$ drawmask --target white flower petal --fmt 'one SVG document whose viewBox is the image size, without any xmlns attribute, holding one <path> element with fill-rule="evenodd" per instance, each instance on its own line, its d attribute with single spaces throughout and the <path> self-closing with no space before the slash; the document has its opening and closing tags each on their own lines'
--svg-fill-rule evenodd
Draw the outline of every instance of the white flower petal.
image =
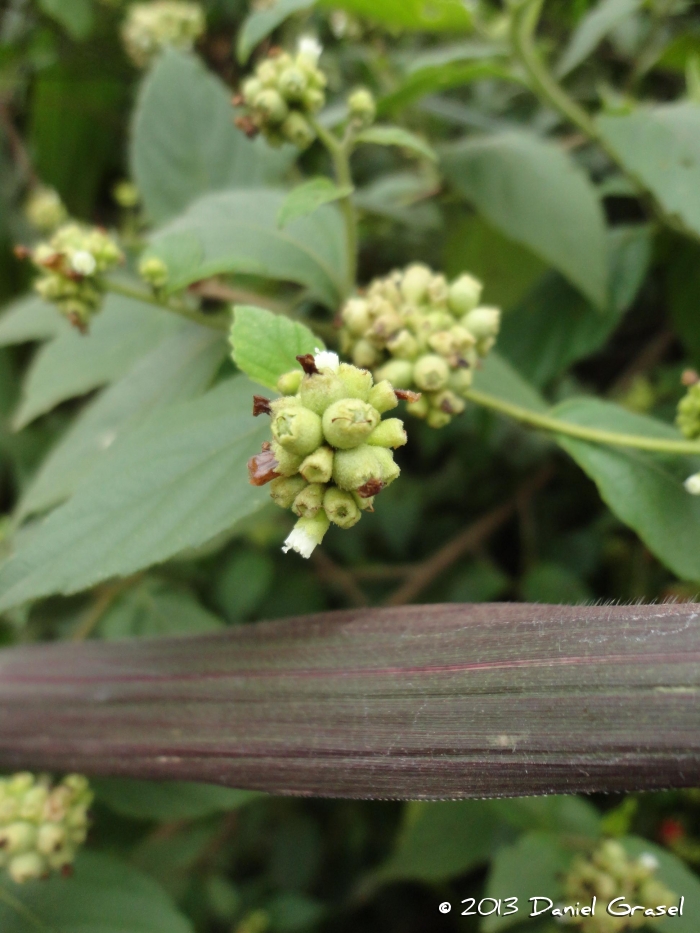
<svg viewBox="0 0 700 933">
<path fill-rule="evenodd" d="M 315 63 L 317 63 L 323 51 L 323 47 L 315 37 L 306 35 L 300 38 L 298 44 L 298 52 L 311 60 Z"/>
<path fill-rule="evenodd" d="M 327 351 L 316 348 L 314 354 L 314 361 L 317 369 L 321 372 L 337 373 L 339 368 L 340 363 L 338 354 L 331 351 Z"/>
<path fill-rule="evenodd" d="M 659 862 L 657 858 L 651 853 L 646 852 L 642 854 L 639 858 L 639 863 L 645 868 L 653 871 L 659 868 Z"/>
<path fill-rule="evenodd" d="M 72 255 L 70 259 L 70 263 L 73 270 L 80 275 L 88 276 L 93 274 L 96 269 L 96 261 L 93 255 L 86 250 L 77 250 Z"/>
<path fill-rule="evenodd" d="M 311 555 L 318 543 L 309 533 L 302 528 L 295 526 L 286 539 L 282 548 L 283 553 L 287 553 L 289 550 L 293 550 L 300 554 L 304 558 L 308 559 Z"/>
<path fill-rule="evenodd" d="M 686 480 L 684 484 L 686 491 L 692 495 L 700 495 L 700 472 L 692 475 Z"/>
</svg>

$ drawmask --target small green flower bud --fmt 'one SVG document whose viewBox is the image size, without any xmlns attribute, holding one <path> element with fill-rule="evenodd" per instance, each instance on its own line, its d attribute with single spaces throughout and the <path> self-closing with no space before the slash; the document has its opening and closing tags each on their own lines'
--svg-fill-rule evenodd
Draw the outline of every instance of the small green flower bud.
<svg viewBox="0 0 700 933">
<path fill-rule="evenodd" d="M 406 300 L 412 304 L 418 305 L 425 300 L 432 277 L 431 270 L 425 265 L 416 263 L 406 268 L 401 283 L 401 293 Z"/>
<path fill-rule="evenodd" d="M 468 313 L 462 320 L 463 326 L 471 332 L 478 340 L 482 340 L 496 337 L 500 328 L 500 321 L 501 313 L 498 308 L 482 306 L 476 308 Z"/>
<path fill-rule="evenodd" d="M 465 409 L 466 405 L 463 399 L 458 396 L 454 391 L 447 389 L 437 393 L 431 398 L 432 407 L 450 415 L 457 415 L 462 413 Z"/>
<path fill-rule="evenodd" d="M 45 823 L 39 827 L 38 833 L 36 839 L 36 848 L 39 853 L 45 856 L 59 853 L 66 848 L 68 841 L 66 830 L 61 824 L 51 823 Z"/>
<path fill-rule="evenodd" d="M 455 316 L 461 317 L 476 308 L 479 302 L 483 288 L 482 283 L 474 277 L 465 273 L 458 277 L 449 287 L 448 306 Z"/>
<path fill-rule="evenodd" d="M 351 494 L 360 511 L 374 512 L 374 508 L 375 496 L 367 497 L 361 497 L 358 493 L 353 491 Z"/>
<path fill-rule="evenodd" d="M 368 401 L 380 414 L 393 409 L 398 406 L 398 399 L 394 390 L 393 386 L 389 380 L 385 379 L 376 383 L 369 394 Z"/>
<path fill-rule="evenodd" d="M 304 372 L 301 369 L 288 372 L 279 377 L 277 384 L 277 389 L 282 395 L 289 396 L 293 396 L 298 392 L 304 376 Z"/>
<path fill-rule="evenodd" d="M 382 464 L 377 454 L 381 449 L 364 444 L 351 449 L 337 451 L 334 458 L 333 479 L 339 488 L 349 491 L 353 491 L 365 486 L 373 481 L 383 483 L 382 472 Z"/>
<path fill-rule="evenodd" d="M 352 494 L 336 487 L 330 487 L 325 493 L 323 501 L 323 507 L 330 521 L 342 528 L 347 529 L 355 525 L 361 519 L 361 512 Z"/>
<path fill-rule="evenodd" d="M 278 79 L 278 69 L 274 59 L 264 59 L 258 66 L 255 73 L 255 77 L 259 81 L 263 88 L 271 88 L 275 87 Z"/>
<path fill-rule="evenodd" d="M 428 426 L 434 429 L 440 429 L 448 425 L 452 419 L 451 415 L 439 409 L 431 407 L 428 411 L 426 419 Z"/>
<path fill-rule="evenodd" d="M 320 417 L 316 413 L 305 407 L 300 406 L 282 409 L 272 417 L 271 428 L 273 436 L 280 445 L 290 452 L 300 457 L 305 457 L 317 448 L 322 442 L 323 435 Z"/>
<path fill-rule="evenodd" d="M 282 71 L 279 77 L 277 86 L 279 91 L 287 101 L 297 101 L 302 99 L 307 86 L 307 79 L 302 70 L 294 66 L 290 66 Z"/>
<path fill-rule="evenodd" d="M 400 474 L 400 469 L 394 460 L 393 453 L 385 447 L 375 447 L 374 449 L 379 460 L 382 473 L 381 479 L 385 486 L 390 485 Z"/>
<path fill-rule="evenodd" d="M 320 415 L 333 403 L 346 397 L 346 389 L 343 381 L 336 373 L 320 373 L 304 377 L 299 388 L 299 398 L 303 406 Z"/>
<path fill-rule="evenodd" d="M 373 378 L 371 373 L 364 369 L 360 369 L 353 365 L 343 363 L 339 365 L 338 375 L 345 389 L 346 397 L 368 401 L 373 385 Z"/>
<path fill-rule="evenodd" d="M 409 389 L 413 384 L 413 373 L 414 367 L 413 363 L 402 360 L 391 360 L 376 371 L 375 376 L 378 385 L 387 380 L 394 387 L 401 389 Z"/>
<path fill-rule="evenodd" d="M 408 414 L 422 419 L 426 418 L 431 408 L 428 396 L 424 394 L 416 402 L 408 402 L 406 405 L 406 410 Z"/>
<path fill-rule="evenodd" d="M 139 276 L 155 289 L 161 289 L 167 284 L 169 273 L 168 267 L 160 258 L 153 256 L 143 258 L 139 264 Z"/>
<path fill-rule="evenodd" d="M 345 325 L 353 336 L 361 337 L 370 326 L 371 320 L 367 300 L 360 298 L 351 298 L 345 305 L 341 313 L 342 319 Z"/>
<path fill-rule="evenodd" d="M 700 437 L 700 382 L 697 382 L 688 388 L 687 394 L 682 398 L 678 405 L 676 420 L 676 424 L 685 437 L 692 440 Z"/>
<path fill-rule="evenodd" d="M 139 204 L 140 198 L 140 193 L 138 187 L 130 180 L 125 179 L 116 183 L 112 190 L 112 195 L 115 202 L 118 206 L 124 209 L 133 209 Z"/>
<path fill-rule="evenodd" d="M 381 354 L 367 339 L 361 339 L 356 343 L 352 353 L 353 363 L 360 368 L 370 368 L 376 364 L 381 358 Z"/>
<path fill-rule="evenodd" d="M 420 350 L 420 344 L 414 335 L 404 328 L 395 333 L 386 343 L 387 348 L 395 358 L 413 360 L 418 354 Z"/>
<path fill-rule="evenodd" d="M 473 370 L 470 368 L 459 368 L 451 372 L 448 384 L 450 389 L 458 395 L 463 396 L 471 387 L 473 380 Z"/>
<path fill-rule="evenodd" d="M 273 89 L 269 88 L 260 92 L 256 98 L 255 103 L 255 109 L 261 113 L 266 121 L 273 123 L 281 124 L 287 118 L 289 111 L 288 107 L 280 93 Z"/>
<path fill-rule="evenodd" d="M 245 103 L 250 107 L 254 107 L 258 95 L 262 92 L 264 86 L 262 81 L 256 76 L 251 76 L 244 81 L 241 87 L 241 93 Z"/>
<path fill-rule="evenodd" d="M 48 867 L 46 861 L 42 856 L 35 852 L 27 852 L 10 859 L 8 866 L 8 872 L 11 878 L 15 883 L 20 884 L 33 880 L 41 878 L 47 871 Z"/>
<path fill-rule="evenodd" d="M 372 124 L 376 116 L 376 102 L 371 92 L 365 88 L 358 88 L 349 95 L 347 100 L 350 118 L 362 127 L 366 127 Z"/>
<path fill-rule="evenodd" d="M 0 849 L 10 855 L 21 853 L 29 850 L 35 846 L 37 835 L 37 831 L 36 826 L 29 822 L 25 821 L 19 821 L 0 828 Z"/>
<path fill-rule="evenodd" d="M 393 309 L 376 318 L 366 335 L 366 339 L 379 348 L 384 348 L 389 340 L 393 338 L 402 328 L 403 322 L 400 316 Z"/>
<path fill-rule="evenodd" d="M 434 354 L 426 354 L 416 361 L 413 371 L 413 376 L 415 383 L 422 391 L 438 391 L 447 385 L 450 373 L 449 364 L 441 357 Z"/>
<path fill-rule="evenodd" d="M 270 495 L 273 501 L 280 507 L 285 509 L 290 508 L 297 496 L 307 486 L 307 480 L 302 476 L 292 475 L 294 476 L 283 476 L 273 480 L 270 484 Z"/>
<path fill-rule="evenodd" d="M 348 449 L 357 446 L 365 441 L 379 423 L 380 415 L 371 405 L 358 399 L 344 399 L 333 404 L 325 411 L 322 422 L 324 435 L 329 444 L 338 449 Z"/>
<path fill-rule="evenodd" d="M 272 445 L 272 452 L 277 464 L 275 471 L 285 477 L 292 476 L 298 472 L 304 458 L 288 450 L 273 440 Z"/>
<path fill-rule="evenodd" d="M 23 820 L 31 820 L 35 821 L 40 819 L 44 811 L 49 794 L 47 786 L 37 785 L 29 789 L 22 795 L 19 807 L 17 813 L 18 817 Z"/>
<path fill-rule="evenodd" d="M 441 356 L 448 358 L 452 356 L 456 353 L 455 341 L 450 331 L 441 330 L 431 335 L 428 340 L 429 347 Z"/>
<path fill-rule="evenodd" d="M 304 110 L 308 113 L 313 114 L 322 108 L 325 102 L 325 94 L 317 87 L 307 87 L 302 96 L 302 103 Z"/>
<path fill-rule="evenodd" d="M 445 276 L 441 274 L 432 275 L 428 288 L 428 298 L 433 306 L 444 306 L 448 303 L 449 289 Z"/>
<path fill-rule="evenodd" d="M 300 518 L 287 538 L 282 549 L 285 554 L 291 549 L 295 551 L 305 558 L 309 558 L 316 546 L 320 545 L 331 522 L 322 508 L 317 514 L 309 518 Z"/>
<path fill-rule="evenodd" d="M 25 213 L 28 221 L 40 231 L 48 233 L 55 229 L 64 222 L 67 216 L 67 212 L 58 193 L 52 188 L 40 185 L 31 191 L 25 206 Z"/>
<path fill-rule="evenodd" d="M 323 505 L 323 500 L 326 487 L 321 484 L 316 483 L 307 485 L 297 496 L 292 506 L 292 511 L 298 516 L 307 518 L 312 517 L 317 514 Z"/>
<path fill-rule="evenodd" d="M 379 446 L 391 448 L 396 448 L 407 444 L 407 435 L 401 420 L 397 418 L 389 418 L 381 421 L 367 439 L 367 443 L 371 446 Z"/>
<path fill-rule="evenodd" d="M 285 139 L 286 139 L 301 150 L 307 149 L 315 139 L 315 132 L 304 116 L 299 111 L 292 111 L 286 118 L 281 126 L 281 131 Z"/>
<path fill-rule="evenodd" d="M 304 478 L 310 483 L 329 483 L 332 477 L 334 453 L 332 449 L 326 446 L 322 446 L 306 457 L 300 466 L 299 471 Z"/>
</svg>

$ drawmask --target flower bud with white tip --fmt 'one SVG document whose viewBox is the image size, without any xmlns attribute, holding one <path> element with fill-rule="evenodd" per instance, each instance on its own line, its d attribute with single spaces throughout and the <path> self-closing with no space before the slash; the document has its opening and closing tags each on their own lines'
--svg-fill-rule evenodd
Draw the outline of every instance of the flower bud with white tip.
<svg viewBox="0 0 700 933">
<path fill-rule="evenodd" d="M 330 525 L 330 521 L 324 510 L 320 510 L 317 514 L 309 518 L 300 518 L 286 539 L 282 549 L 285 554 L 290 550 L 294 550 L 303 557 L 308 559 L 318 545 L 320 545 Z"/>
</svg>

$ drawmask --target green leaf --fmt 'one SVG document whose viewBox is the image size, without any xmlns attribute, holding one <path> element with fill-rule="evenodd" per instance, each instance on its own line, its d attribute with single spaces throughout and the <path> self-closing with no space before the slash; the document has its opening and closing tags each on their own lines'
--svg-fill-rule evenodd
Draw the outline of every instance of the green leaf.
<svg viewBox="0 0 700 933">
<path fill-rule="evenodd" d="M 482 921 L 481 929 L 486 933 L 508 928 L 528 919 L 534 905 L 528 900 L 534 896 L 549 897 L 556 905 L 560 899 L 561 887 L 560 878 L 572 856 L 572 852 L 564 846 L 557 835 L 543 832 L 533 832 L 522 835 L 515 844 L 499 849 L 493 858 L 484 896 L 498 899 L 517 898 L 517 912 L 506 916 L 491 915 Z M 538 909 L 545 906 L 545 902 L 539 902 Z"/>
<path fill-rule="evenodd" d="M 38 4 L 42 12 L 60 24 L 73 40 L 82 40 L 88 37 L 94 25 L 94 13 L 91 0 L 38 0 Z"/>
<path fill-rule="evenodd" d="M 354 190 L 352 186 L 338 186 L 326 177 L 318 177 L 306 181 L 289 192 L 279 210 L 277 220 L 279 228 L 284 228 L 291 221 L 311 214 L 324 204 L 330 203 L 349 196 Z"/>
<path fill-rule="evenodd" d="M 700 104 L 686 101 L 650 108 L 642 108 L 628 115 L 613 116 L 605 115 L 598 118 L 598 126 L 604 140 L 628 171 L 637 179 L 641 186 L 651 191 L 662 208 L 680 227 L 695 236 L 700 235 L 700 117 Z"/>
<path fill-rule="evenodd" d="M 18 509 L 20 518 L 43 511 L 71 496 L 82 484 L 95 465 L 119 437 L 153 412 L 174 403 L 200 395 L 211 382 L 225 355 L 226 345 L 219 333 L 195 324 L 186 323 L 137 361 L 136 365 L 84 409 L 48 456 L 20 502 Z"/>
<path fill-rule="evenodd" d="M 262 505 L 266 497 L 265 490 L 247 484 L 246 461 L 259 450 L 269 431 L 268 424 L 256 422 L 250 413 L 254 386 L 241 376 L 222 383 L 204 396 L 158 411 L 120 439 L 88 477 L 72 499 L 52 512 L 33 533 L 25 535 L 0 569 L 0 605 L 4 608 L 53 593 L 72 593 L 114 576 L 124 576 L 165 560 L 183 550 L 204 544 Z"/>
<path fill-rule="evenodd" d="M 700 880 L 697 874 L 693 871 L 679 858 L 666 849 L 641 838 L 631 836 L 619 840 L 629 855 L 638 858 L 644 854 L 651 854 L 657 859 L 659 866 L 654 877 L 659 879 L 669 890 L 675 894 L 678 900 L 682 895 L 685 899 L 683 916 L 665 917 L 653 921 L 653 928 L 669 933 L 694 933 L 697 929 L 697 918 L 700 912 Z M 677 899 L 674 904 L 666 906 L 674 906 L 678 903 Z"/>
<path fill-rule="evenodd" d="M 511 364 L 496 352 L 491 352 L 484 362 L 483 368 L 475 372 L 475 388 L 493 395 L 505 401 L 529 408 L 535 411 L 544 412 L 548 407 L 546 402 L 536 389 L 526 382 L 511 365 Z"/>
<path fill-rule="evenodd" d="M 654 554 L 681 579 L 700 582 L 700 498 L 689 495 L 683 486 L 683 480 L 700 466 L 698 462 L 689 458 L 664 457 L 628 448 L 609 447 L 558 435 L 557 441 L 595 482 L 602 497 L 614 514 L 634 530 Z M 551 414 L 563 420 L 607 430 L 678 440 L 680 436 L 674 428 L 648 417 L 630 413 L 615 405 L 593 399 L 573 399 L 554 408 Z"/>
<path fill-rule="evenodd" d="M 583 797 L 553 795 L 544 797 L 529 797 L 507 798 L 492 801 L 492 806 L 498 817 L 520 831 L 546 831 L 566 833 L 573 835 L 597 838 L 600 833 L 600 816 L 595 806 Z"/>
<path fill-rule="evenodd" d="M 236 49 L 239 62 L 245 64 L 254 48 L 288 18 L 297 12 L 309 9 L 316 4 L 316 0 L 277 0 L 272 6 L 258 10 L 254 10 L 244 21 L 239 31 Z"/>
<path fill-rule="evenodd" d="M 168 782 L 146 781 L 122 778 L 101 778 L 92 781 L 98 799 L 118 814 L 129 818 L 143 820 L 172 821 L 199 819 L 218 813 L 235 810 L 261 796 L 258 792 L 242 791 L 213 785 L 183 782 Z"/>
<path fill-rule="evenodd" d="M 651 231 L 646 225 L 614 228 L 609 234 L 611 275 L 610 302 L 602 313 L 594 307 L 559 274 L 551 272 L 537 284 L 516 309 L 504 316 L 498 344 L 500 350 L 527 379 L 539 387 L 545 386 L 574 363 L 599 349 L 609 337 L 634 298 L 646 275 L 651 257 Z"/>
<path fill-rule="evenodd" d="M 231 340 L 234 360 L 237 366 L 253 380 L 270 389 L 276 389 L 277 381 L 281 375 L 299 367 L 296 356 L 312 353 L 317 349 L 325 349 L 324 343 L 305 326 L 282 315 L 277 315 L 267 310 L 251 306 L 236 306 L 234 313 L 234 321 L 231 331 Z"/>
<path fill-rule="evenodd" d="M 625 19 L 641 8 L 643 0 L 599 0 L 601 1 L 588 11 L 578 25 L 560 60 L 556 70 L 559 77 L 563 77 L 580 65 L 596 47 L 604 37 Z"/>
<path fill-rule="evenodd" d="M 426 882 L 440 882 L 461 874 L 487 861 L 498 841 L 503 838 L 502 831 L 491 807 L 490 801 L 413 802 L 408 804 L 402 829 L 393 854 L 372 876 L 372 881 L 381 883 L 402 879 L 413 879 Z"/>
<path fill-rule="evenodd" d="M 104 306 L 91 323 L 88 335 L 81 334 L 73 328 L 61 329 L 57 337 L 39 349 L 25 377 L 20 404 L 12 422 L 18 430 L 65 400 L 81 395 L 124 376 L 140 358 L 181 325 L 180 321 L 174 315 L 150 305 L 117 295 L 108 295 Z"/>
<path fill-rule="evenodd" d="M 586 176 L 558 146 L 524 132 L 504 132 L 496 135 L 467 140 L 445 150 L 443 161 L 448 177 L 490 223 L 508 237 L 522 244 L 560 271 L 597 306 L 603 307 L 607 301 L 608 281 L 608 264 L 603 213 L 595 190 Z"/>
<path fill-rule="evenodd" d="M 58 312 L 55 306 L 47 303 L 37 296 L 29 295 L 13 302 L 7 306 L 0 317 L 0 346 L 9 346 L 29 342 L 48 340 L 70 330 L 70 325 Z"/>
<path fill-rule="evenodd" d="M 467 32 L 471 27 L 471 18 L 464 3 L 459 0 L 386 0 L 322 0 L 320 5 L 332 9 L 341 9 L 365 19 L 403 30 Z"/>
<path fill-rule="evenodd" d="M 111 855 L 84 851 L 77 858 L 74 875 L 70 880 L 57 876 L 20 885 L 7 881 L 1 882 L 9 897 L 0 897 L 0 929 L 5 933 L 76 933 L 188 933 L 195 933 L 190 923 L 156 883 L 142 873 Z"/>
<path fill-rule="evenodd" d="M 280 179 L 291 162 L 291 147 L 281 151 L 271 149 L 261 138 L 252 143 L 233 123 L 229 91 L 220 79 L 208 71 L 195 55 L 167 49 L 146 76 L 140 90 L 135 112 L 130 148 L 130 159 L 133 175 L 141 193 L 147 214 L 155 223 L 161 223 L 180 213 L 197 197 L 208 192 L 228 188 L 249 187 Z"/>
<path fill-rule="evenodd" d="M 155 637 L 200 634 L 220 629 L 224 622 L 203 607 L 188 589 L 175 587 L 157 579 L 145 579 L 118 598 L 101 619 L 97 631 L 104 640 L 116 640 L 135 637 Z"/>
<path fill-rule="evenodd" d="M 499 50 L 491 47 L 465 43 L 459 46 L 453 46 L 418 56 L 396 89 L 380 97 L 377 103 L 378 115 L 387 115 L 411 104 L 427 95 L 441 92 L 487 78 L 496 78 L 500 80 L 518 80 L 513 71 L 496 59 Z"/>
<path fill-rule="evenodd" d="M 179 255 L 183 255 L 183 236 L 186 240 L 184 253 L 197 249 L 199 254 L 171 267 L 170 290 L 178 290 L 198 280 L 222 273 L 244 273 L 293 282 L 308 288 L 314 297 L 335 310 L 349 290 L 345 232 L 340 213 L 334 205 L 322 206 L 312 216 L 297 219 L 282 231 L 277 224 L 277 216 L 286 196 L 283 192 L 269 189 L 230 190 L 204 196 L 193 203 L 183 215 L 155 233 L 148 253 L 161 257 L 167 264 L 174 245 Z"/>
<path fill-rule="evenodd" d="M 430 145 L 418 136 L 400 127 L 376 125 L 369 128 L 358 134 L 356 138 L 359 143 L 369 143 L 384 146 L 396 146 L 408 150 L 414 154 L 432 161 L 437 161 L 437 155 Z"/>
<path fill-rule="evenodd" d="M 368 184 L 357 190 L 353 199 L 355 205 L 359 210 L 379 215 L 417 230 L 431 230 L 438 229 L 442 222 L 441 213 L 434 201 L 429 200 L 436 192 L 436 181 L 431 175 L 410 171 L 392 172 L 375 178 Z"/>
</svg>

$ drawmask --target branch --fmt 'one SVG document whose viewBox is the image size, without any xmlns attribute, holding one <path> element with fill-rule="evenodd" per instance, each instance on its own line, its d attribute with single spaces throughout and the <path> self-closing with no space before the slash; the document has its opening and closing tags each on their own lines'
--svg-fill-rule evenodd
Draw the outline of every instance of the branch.
<svg viewBox="0 0 700 933">
<path fill-rule="evenodd" d="M 700 615 L 697 605 L 564 607 L 508 604 L 446 605 L 346 611 L 247 626 L 205 637 L 33 645 L 0 651 L 0 768 L 69 770 L 144 778 L 206 781 L 282 794 L 380 798 L 448 798 L 604 791 L 630 791 L 699 785 L 700 777 Z"/>
</svg>

